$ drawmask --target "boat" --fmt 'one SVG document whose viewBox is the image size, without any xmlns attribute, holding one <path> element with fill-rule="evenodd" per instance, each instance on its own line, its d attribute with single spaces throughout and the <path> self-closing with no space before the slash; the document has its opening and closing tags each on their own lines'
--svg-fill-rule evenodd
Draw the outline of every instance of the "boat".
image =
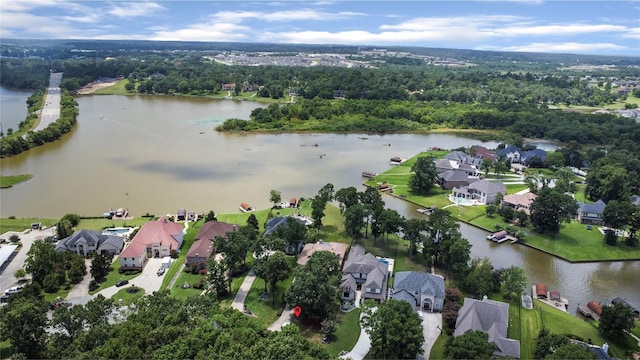
<svg viewBox="0 0 640 360">
<path fill-rule="evenodd" d="M 240 207 L 239 207 L 242 212 L 250 212 L 254 210 L 248 203 L 244 202 L 240 204 Z"/>
<path fill-rule="evenodd" d="M 369 178 L 373 178 L 378 175 L 377 174 L 377 173 L 367 171 L 363 171 L 362 173 L 362 177 Z"/>
</svg>

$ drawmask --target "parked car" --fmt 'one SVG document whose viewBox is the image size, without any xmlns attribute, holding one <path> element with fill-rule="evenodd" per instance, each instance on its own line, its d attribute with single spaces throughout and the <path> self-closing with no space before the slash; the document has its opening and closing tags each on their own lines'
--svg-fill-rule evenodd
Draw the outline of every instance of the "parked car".
<svg viewBox="0 0 640 360">
<path fill-rule="evenodd" d="M 161 276 L 165 273 L 165 269 L 166 268 L 162 267 L 157 271 L 157 275 L 160 276 Z"/>
<path fill-rule="evenodd" d="M 10 295 L 8 294 L 4 294 L 0 296 L 0 303 L 5 303 L 7 302 Z"/>
<path fill-rule="evenodd" d="M 116 287 L 120 287 L 128 284 L 129 283 L 128 280 L 119 280 L 115 285 Z"/>
<path fill-rule="evenodd" d="M 6 294 L 14 294 L 19 292 L 22 291 L 23 287 L 24 286 L 18 285 L 16 286 L 14 286 L 6 290 Z"/>
</svg>

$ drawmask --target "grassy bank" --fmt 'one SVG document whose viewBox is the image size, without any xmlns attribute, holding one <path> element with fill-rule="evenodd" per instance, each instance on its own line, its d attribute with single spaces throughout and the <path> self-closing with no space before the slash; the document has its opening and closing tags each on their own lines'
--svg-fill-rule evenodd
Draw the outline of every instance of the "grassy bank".
<svg viewBox="0 0 640 360">
<path fill-rule="evenodd" d="M 15 185 L 28 180 L 32 178 L 34 176 L 31 174 L 23 174 L 19 175 L 5 176 L 0 176 L 0 188 L 9 188 Z"/>
<path fill-rule="evenodd" d="M 8 231 L 12 231 L 21 232 L 31 228 L 31 223 L 40 223 L 44 226 L 48 227 L 57 223 L 58 219 L 34 218 L 0 218 L 0 235 Z"/>
<path fill-rule="evenodd" d="M 134 219 L 122 220 L 115 220 L 113 219 L 101 218 L 81 219 L 75 230 L 81 230 L 85 229 L 92 230 L 102 230 L 106 228 L 117 227 L 139 227 L 143 225 L 149 221 L 154 220 L 154 218 L 146 217 L 135 217 Z"/>
</svg>

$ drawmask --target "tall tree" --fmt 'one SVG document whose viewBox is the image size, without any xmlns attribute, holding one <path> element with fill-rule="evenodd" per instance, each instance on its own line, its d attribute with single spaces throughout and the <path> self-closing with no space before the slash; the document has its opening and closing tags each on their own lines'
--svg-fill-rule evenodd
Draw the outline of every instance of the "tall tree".
<svg viewBox="0 0 640 360">
<path fill-rule="evenodd" d="M 633 311 L 628 307 L 621 303 L 617 303 L 610 306 L 604 306 L 602 309 L 602 313 L 600 316 L 599 331 L 610 339 L 622 339 L 626 337 L 626 332 L 635 327 Z"/>
<path fill-rule="evenodd" d="M 5 306 L 0 309 L 0 333 L 10 341 L 14 354 L 24 354 L 25 358 L 33 359 L 46 357 L 44 353 L 46 337 L 45 329 L 48 325 L 47 312 L 47 303 L 41 300 L 29 297 L 21 296 L 12 300 Z"/>
<path fill-rule="evenodd" d="M 482 331 L 476 330 L 455 337 L 451 337 L 445 346 L 445 353 L 449 359 L 475 359 L 479 360 L 490 359 L 495 349 L 495 345 L 488 342 L 488 334 Z"/>
<path fill-rule="evenodd" d="M 426 236 L 423 245 L 423 255 L 428 262 L 433 259 L 436 264 L 440 264 L 440 262 L 443 250 L 443 243 L 449 244 L 456 239 L 461 238 L 461 235 L 459 229 L 459 224 L 452 218 L 447 210 L 437 209 L 429 216 L 426 232 Z"/>
<path fill-rule="evenodd" d="M 214 259 L 210 258 L 207 263 L 207 272 L 209 285 L 210 289 L 214 291 L 217 296 L 220 297 L 224 296 L 231 290 L 227 287 L 231 284 L 230 283 L 227 278 L 226 273 L 227 269 L 224 263 Z"/>
<path fill-rule="evenodd" d="M 365 308 L 362 322 L 365 329 L 371 340 L 371 345 L 369 356 L 376 359 L 414 359 L 416 355 L 423 353 L 422 345 L 424 341 L 422 322 L 410 304 L 405 301 L 392 299 L 387 301 L 382 302 L 375 310 L 368 307 Z"/>
<path fill-rule="evenodd" d="M 472 259 L 469 268 L 469 273 L 462 279 L 462 283 L 466 291 L 468 291 L 479 297 L 490 294 L 493 290 L 493 267 L 489 258 L 477 258 Z"/>
<path fill-rule="evenodd" d="M 395 210 L 391 209 L 384 209 L 380 216 L 380 221 L 382 230 L 387 240 L 390 233 L 396 233 L 404 226 L 405 218 L 401 215 Z"/>
<path fill-rule="evenodd" d="M 285 301 L 291 305 L 296 305 L 302 307 L 302 312 L 301 317 L 311 319 L 319 322 L 333 315 L 339 310 L 340 302 L 338 287 L 342 273 L 337 255 L 327 251 L 320 251 L 312 254 L 307 263 L 303 266 L 298 267 L 295 274 L 295 280 L 288 289 L 285 294 Z"/>
<path fill-rule="evenodd" d="M 102 253 L 94 257 L 91 263 L 90 272 L 91 276 L 98 282 L 100 282 L 106 277 L 110 270 L 111 263 L 113 258 L 112 254 L 108 252 L 102 252 Z"/>
<path fill-rule="evenodd" d="M 552 333 L 544 326 L 540 331 L 536 340 L 536 344 L 533 355 L 533 359 L 545 359 L 549 355 L 553 353 L 553 351 L 561 346 L 570 343 L 569 339 L 565 336 L 553 333 Z"/>
<path fill-rule="evenodd" d="M 544 186 L 538 193 L 536 198 L 532 203 L 530 207 L 531 216 L 530 217 L 531 222 L 536 230 L 541 233 L 558 233 L 560 229 L 560 222 L 569 222 L 577 211 L 578 206 L 575 200 L 570 196 L 559 192 L 553 189 Z"/>
<path fill-rule="evenodd" d="M 350 208 L 352 206 L 359 204 L 359 199 L 357 189 L 354 187 L 343 188 L 338 190 L 335 194 L 334 199 L 339 202 L 339 205 L 341 213 L 344 213 L 346 209 Z"/>
<path fill-rule="evenodd" d="M 426 231 L 428 226 L 428 222 L 424 219 L 414 218 L 409 218 L 404 224 L 404 240 L 409 241 L 409 257 L 411 261 L 416 250 L 416 245 L 423 243 L 425 239 L 425 235 L 422 233 Z"/>
<path fill-rule="evenodd" d="M 283 225 L 279 226 L 276 232 L 276 236 L 284 240 L 285 244 L 291 248 L 295 249 L 295 254 L 298 254 L 299 247 L 298 245 L 306 241 L 307 228 L 305 225 L 293 217 L 287 217 L 286 221 Z"/>
<path fill-rule="evenodd" d="M 216 249 L 224 254 L 224 260 L 229 271 L 233 273 L 240 264 L 244 263 L 247 253 L 252 247 L 248 238 L 241 231 L 227 232 L 224 237 L 217 237 L 215 240 L 215 245 Z"/>
<path fill-rule="evenodd" d="M 614 229 L 623 229 L 627 224 L 631 223 L 632 218 L 634 209 L 630 201 L 626 200 L 624 201 L 610 200 L 606 205 L 603 211 L 602 217 L 604 224 Z"/>
<path fill-rule="evenodd" d="M 36 240 L 27 253 L 27 258 L 25 262 L 25 271 L 31 275 L 33 281 L 42 285 L 46 276 L 54 274 L 56 270 L 64 273 L 64 269 L 60 267 L 64 260 L 64 253 L 56 251 L 53 244 L 42 240 Z"/>
<path fill-rule="evenodd" d="M 345 228 L 345 232 L 353 238 L 357 242 L 361 235 L 361 230 L 365 225 L 365 209 L 363 205 L 359 204 L 350 207 L 345 210 L 344 214 Z"/>
<path fill-rule="evenodd" d="M 273 207 L 277 207 L 275 206 L 282 201 L 281 194 L 281 192 L 276 190 L 271 190 L 270 193 L 270 202 L 273 203 Z"/>
<path fill-rule="evenodd" d="M 513 265 L 506 269 L 502 273 L 502 280 L 504 289 L 506 293 L 506 298 L 511 299 L 512 294 L 515 293 L 519 295 L 522 294 L 527 283 L 527 278 L 522 268 Z"/>
<path fill-rule="evenodd" d="M 263 279 L 270 285 L 272 294 L 272 304 L 275 305 L 277 283 L 281 281 L 286 280 L 289 276 L 290 269 L 288 264 L 284 252 L 278 251 L 268 257 L 265 264 L 264 268 Z"/>
<path fill-rule="evenodd" d="M 433 187 L 437 174 L 433 156 L 424 156 L 418 158 L 411 168 L 413 174 L 410 179 L 410 186 L 412 190 L 418 194 L 427 194 Z"/>
</svg>

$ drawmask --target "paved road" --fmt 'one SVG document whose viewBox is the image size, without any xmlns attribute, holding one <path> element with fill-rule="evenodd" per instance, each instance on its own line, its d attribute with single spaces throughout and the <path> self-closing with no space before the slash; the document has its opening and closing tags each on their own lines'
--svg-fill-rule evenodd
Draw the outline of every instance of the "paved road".
<svg viewBox="0 0 640 360">
<path fill-rule="evenodd" d="M 8 232 L 2 235 L 1 238 L 7 238 L 12 234 L 18 234 L 23 245 L 19 250 L 15 257 L 11 260 L 4 270 L 0 275 L 0 292 L 4 293 L 5 290 L 16 284 L 17 280 L 14 276 L 15 271 L 20 268 L 22 268 L 27 257 L 27 253 L 35 240 L 44 239 L 55 234 L 54 233 L 55 227 L 51 227 L 44 230 L 35 230 L 24 233 Z"/>
<path fill-rule="evenodd" d="M 60 85 L 62 78 L 62 73 L 51 73 L 44 106 L 41 112 L 40 121 L 36 128 L 35 127 L 34 132 L 41 131 L 57 120 L 60 116 L 61 104 L 61 92 Z"/>
</svg>

